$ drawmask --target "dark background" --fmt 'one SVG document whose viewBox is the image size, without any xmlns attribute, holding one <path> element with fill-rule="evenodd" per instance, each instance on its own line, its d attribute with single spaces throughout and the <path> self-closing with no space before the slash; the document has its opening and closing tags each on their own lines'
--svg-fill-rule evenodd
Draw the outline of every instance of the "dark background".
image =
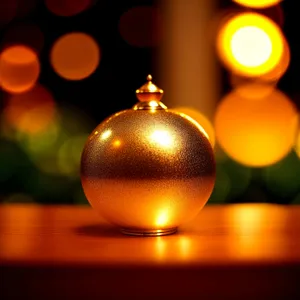
<svg viewBox="0 0 300 300">
<path fill-rule="evenodd" d="M 19 16 L 1 27 L 0 38 L 2 40 L 9 28 L 18 24 L 34 24 L 43 32 L 44 44 L 39 56 L 42 67 L 39 82 L 48 88 L 53 94 L 62 118 L 62 131 L 66 133 L 60 137 L 53 147 L 51 155 L 40 153 L 39 163 L 45 163 L 59 152 L 59 148 L 64 142 L 64 138 L 71 138 L 79 134 L 86 135 L 106 117 L 118 111 L 132 107 L 136 101 L 134 90 L 143 84 L 146 75 L 150 73 L 159 79 L 156 63 L 158 55 L 158 45 L 150 47 L 138 47 L 128 44 L 121 36 L 119 30 L 119 20 L 123 13 L 133 7 L 143 5 L 157 5 L 157 2 L 146 0 L 128 1 L 97 0 L 86 11 L 71 17 L 56 16 L 48 10 L 43 1 L 37 1 L 30 12 L 24 16 Z M 82 191 L 79 176 L 78 162 L 74 163 L 72 172 L 44 172 L 32 160 L 25 145 L 2 134 L 0 142 L 0 202 L 36 202 L 46 204 L 61 203 L 87 204 Z M 286 159 L 271 167 L 254 169 L 242 166 L 228 158 L 218 162 L 216 187 L 209 203 L 251 202 L 300 203 L 300 165 L 298 157 L 293 151 Z M 74 31 L 86 32 L 96 39 L 101 48 L 101 61 L 95 72 L 86 79 L 78 81 L 68 81 L 55 73 L 50 63 L 49 56 L 52 45 L 61 35 Z M 291 62 L 289 68 L 278 84 L 278 88 L 289 96 L 292 101 L 300 108 L 300 91 L 299 76 L 300 64 L 299 33 L 299 12 L 296 1 L 285 0 L 275 9 L 262 11 L 283 21 L 282 28 L 291 49 Z M 227 71 L 220 66 L 222 77 L 222 96 L 230 90 Z M 220 11 L 229 7 L 237 7 L 231 1 L 219 0 L 218 5 Z M 6 93 L 1 91 L 1 111 L 5 106 Z M 39 141 L 47 138 L 48 132 L 44 132 Z M 78 145 L 78 160 L 81 149 Z M 154 30 L 153 35 L 158 34 Z"/>
</svg>

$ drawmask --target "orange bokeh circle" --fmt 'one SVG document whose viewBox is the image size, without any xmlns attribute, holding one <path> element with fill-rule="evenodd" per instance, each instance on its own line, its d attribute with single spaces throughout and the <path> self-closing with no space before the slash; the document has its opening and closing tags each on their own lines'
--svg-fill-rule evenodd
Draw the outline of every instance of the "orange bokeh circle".
<svg viewBox="0 0 300 300">
<path fill-rule="evenodd" d="M 263 167 L 277 162 L 287 155 L 294 145 L 298 124 L 298 113 L 296 107 L 284 94 L 277 90 L 274 90 L 258 100 L 242 96 L 241 93 L 234 91 L 227 95 L 219 105 L 216 112 L 215 119 L 215 129 L 217 141 L 226 153 L 233 159 L 244 165 L 255 167 Z"/>
<path fill-rule="evenodd" d="M 50 59 L 52 64 L 53 68 L 57 74 L 66 79 L 71 80 L 80 80 L 85 78 L 91 75 L 96 69 L 100 61 L 100 48 L 96 41 L 90 35 L 83 33 L 77 32 L 73 32 L 65 35 L 59 38 L 55 43 L 51 51 Z"/>
<path fill-rule="evenodd" d="M 0 86 L 8 92 L 13 93 L 21 93 L 26 91 L 30 89 L 36 82 L 38 78 L 40 71 L 40 64 L 37 56 L 35 52 L 31 48 L 21 45 L 13 46 L 4 49 L 0 55 Z"/>
</svg>

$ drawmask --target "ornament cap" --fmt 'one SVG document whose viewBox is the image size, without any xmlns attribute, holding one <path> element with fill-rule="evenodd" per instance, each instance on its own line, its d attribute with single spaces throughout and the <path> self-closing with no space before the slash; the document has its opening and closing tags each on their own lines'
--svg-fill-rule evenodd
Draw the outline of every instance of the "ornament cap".
<svg viewBox="0 0 300 300">
<path fill-rule="evenodd" d="M 136 91 L 136 95 L 139 101 L 143 102 L 154 101 L 160 101 L 163 95 L 163 90 L 159 88 L 154 84 L 152 82 L 152 76 L 149 74 L 147 77 L 147 82 L 138 89 Z"/>
<path fill-rule="evenodd" d="M 149 109 L 153 110 L 160 109 L 166 109 L 167 107 L 162 103 L 160 101 L 163 95 L 164 91 L 156 86 L 156 85 L 152 83 L 152 75 L 149 74 L 147 77 L 147 82 L 138 89 L 136 91 L 136 95 L 138 99 L 140 102 L 136 104 L 136 105 L 132 108 L 136 110 L 141 109 Z"/>
</svg>

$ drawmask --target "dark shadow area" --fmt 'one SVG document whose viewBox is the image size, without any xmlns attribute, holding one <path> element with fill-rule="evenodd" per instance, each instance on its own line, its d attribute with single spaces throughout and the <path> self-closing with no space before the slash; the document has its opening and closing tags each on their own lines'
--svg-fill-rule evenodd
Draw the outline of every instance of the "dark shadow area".
<svg viewBox="0 0 300 300">
<path fill-rule="evenodd" d="M 74 230 L 77 235 L 83 235 L 95 237 L 125 237 L 125 235 L 120 232 L 118 228 L 112 225 L 108 224 L 89 224 L 91 225 L 81 226 L 74 229 Z"/>
</svg>

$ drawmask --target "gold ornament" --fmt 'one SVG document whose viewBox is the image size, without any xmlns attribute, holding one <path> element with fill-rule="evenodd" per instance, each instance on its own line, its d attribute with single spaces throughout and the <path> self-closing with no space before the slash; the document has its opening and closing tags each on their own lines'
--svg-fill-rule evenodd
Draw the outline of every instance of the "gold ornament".
<svg viewBox="0 0 300 300">
<path fill-rule="evenodd" d="M 176 232 L 178 226 L 196 216 L 208 200 L 213 189 L 215 180 L 215 162 L 212 148 L 200 125 L 190 117 L 180 112 L 168 111 L 167 107 L 160 101 L 163 95 L 163 91 L 153 84 L 151 75 L 148 75 L 146 84 L 136 91 L 136 95 L 139 101 L 133 108 L 119 112 L 111 116 L 98 125 L 88 138 L 82 154 L 81 167 L 81 181 L 86 196 L 91 205 L 105 218 L 110 222 L 120 227 L 124 234 L 154 236 L 170 234 Z"/>
</svg>

